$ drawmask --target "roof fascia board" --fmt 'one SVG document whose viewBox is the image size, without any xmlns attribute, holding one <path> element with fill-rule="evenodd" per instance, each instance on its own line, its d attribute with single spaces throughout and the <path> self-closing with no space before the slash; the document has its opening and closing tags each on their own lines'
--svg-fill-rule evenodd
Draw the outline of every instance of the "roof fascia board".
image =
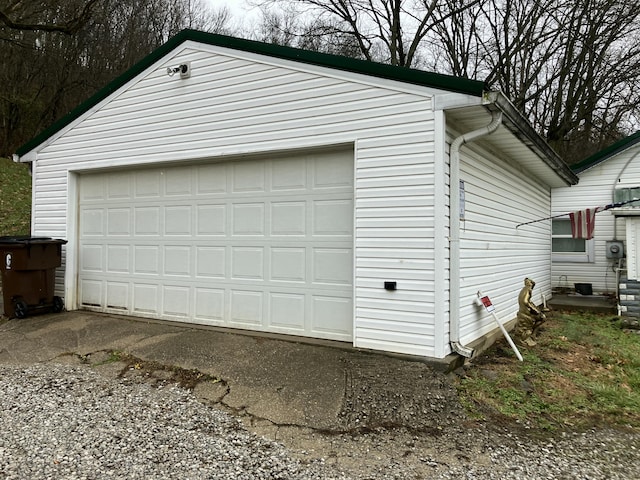
<svg viewBox="0 0 640 480">
<path fill-rule="evenodd" d="M 356 73 L 418 86 L 482 97 L 486 86 L 484 82 L 372 62 L 345 57 L 281 46 L 192 30 L 183 30 L 121 75 L 112 81 L 63 117 L 17 149 L 16 157 L 31 158 L 28 153 L 38 148 L 56 134 L 139 75 L 181 44 L 190 40 L 199 44 L 210 45 L 288 60 L 347 72 Z"/>
<path fill-rule="evenodd" d="M 434 96 L 433 101 L 433 110 L 436 111 L 482 105 L 484 102 L 482 97 L 477 97 L 469 95 L 457 93 L 442 93 Z"/>
<path fill-rule="evenodd" d="M 429 72 L 405 67 L 401 67 L 341 56 L 264 43 L 235 37 L 231 37 L 192 30 L 185 30 L 178 35 L 184 35 L 186 40 L 192 40 L 199 43 L 212 45 L 284 59 L 320 66 L 394 80 L 454 92 L 471 94 L 477 96 L 481 96 L 486 88 L 485 82 Z"/>
<path fill-rule="evenodd" d="M 568 185 L 573 185 L 578 183 L 578 177 L 572 170 L 562 159 L 534 129 L 529 122 L 524 116 L 503 93 L 495 91 L 485 94 L 486 105 L 490 108 L 498 108 L 503 114 L 503 124 L 518 138 L 533 151 Z"/>
<path fill-rule="evenodd" d="M 583 173 L 585 171 L 598 165 L 599 164 L 637 144 L 640 143 L 640 131 L 637 132 L 620 140 L 572 166 L 572 170 L 577 174 Z"/>
</svg>

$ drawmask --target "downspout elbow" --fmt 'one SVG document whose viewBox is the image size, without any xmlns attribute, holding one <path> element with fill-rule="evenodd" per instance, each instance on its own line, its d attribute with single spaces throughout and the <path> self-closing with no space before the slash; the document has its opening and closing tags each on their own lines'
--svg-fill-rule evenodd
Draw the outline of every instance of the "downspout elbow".
<svg viewBox="0 0 640 480">
<path fill-rule="evenodd" d="M 490 122 L 485 126 L 458 136 L 452 142 L 450 150 L 450 237 L 449 241 L 450 255 L 450 296 L 449 301 L 450 329 L 449 334 L 451 347 L 457 353 L 468 358 L 473 355 L 473 349 L 462 345 L 460 341 L 460 323 L 459 319 L 460 311 L 460 181 L 460 148 L 465 144 L 492 133 L 496 131 L 502 122 L 502 112 L 494 111 Z"/>
</svg>

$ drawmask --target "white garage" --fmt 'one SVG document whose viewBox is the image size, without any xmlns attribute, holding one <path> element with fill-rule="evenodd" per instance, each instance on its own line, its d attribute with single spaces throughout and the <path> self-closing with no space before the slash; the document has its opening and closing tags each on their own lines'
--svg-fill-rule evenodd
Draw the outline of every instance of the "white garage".
<svg viewBox="0 0 640 480">
<path fill-rule="evenodd" d="M 213 325 L 351 341 L 353 318 L 352 286 L 353 268 L 353 151 L 338 150 L 313 154 L 284 156 L 94 173 L 81 175 L 79 181 L 79 303 L 86 309 Z"/>
<path fill-rule="evenodd" d="M 57 294 L 64 297 L 67 308 L 351 342 L 355 347 L 442 359 L 454 351 L 467 355 L 497 328 L 491 316 L 477 306 L 478 290 L 486 292 L 505 318 L 516 315 L 523 277 L 535 278 L 538 292 L 550 295 L 551 227 L 540 223 L 528 230 L 515 225 L 550 215 L 551 188 L 575 183 L 576 177 L 501 93 L 489 91 L 483 82 L 194 31 L 186 29 L 15 152 L 15 161 L 31 163 L 33 178 L 32 234 L 67 239 L 57 280 Z"/>
</svg>

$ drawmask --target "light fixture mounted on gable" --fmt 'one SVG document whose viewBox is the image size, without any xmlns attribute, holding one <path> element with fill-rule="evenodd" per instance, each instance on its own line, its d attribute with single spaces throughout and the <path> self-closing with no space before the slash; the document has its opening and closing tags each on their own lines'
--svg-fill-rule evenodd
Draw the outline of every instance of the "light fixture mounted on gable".
<svg viewBox="0 0 640 480">
<path fill-rule="evenodd" d="M 171 77 L 177 73 L 179 73 L 181 79 L 189 78 L 191 73 L 190 61 L 177 66 L 169 67 L 167 69 L 167 75 Z"/>
</svg>

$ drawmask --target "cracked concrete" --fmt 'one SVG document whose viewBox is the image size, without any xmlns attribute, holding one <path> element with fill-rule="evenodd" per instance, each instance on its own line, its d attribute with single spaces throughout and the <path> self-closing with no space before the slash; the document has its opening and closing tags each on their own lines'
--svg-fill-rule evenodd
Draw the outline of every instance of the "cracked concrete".
<svg viewBox="0 0 640 480">
<path fill-rule="evenodd" d="M 369 463 L 385 465 L 390 455 L 400 458 L 406 450 L 405 440 L 418 449 L 417 437 L 436 438 L 441 429 L 458 424 L 463 415 L 455 392 L 443 375 L 424 363 L 358 351 L 342 344 L 312 344 L 262 336 L 237 334 L 210 328 L 76 311 L 10 320 L 0 324 L 0 363 L 21 364 L 56 362 L 83 364 L 105 375 L 158 384 L 179 383 L 188 386 L 201 401 L 226 411 L 240 418 L 248 429 L 258 434 L 283 443 L 302 458 L 321 457 L 347 464 L 367 458 Z M 385 434 L 392 431 L 394 447 L 377 447 L 373 439 Z M 369 460 L 372 451 L 378 460 Z"/>
</svg>

